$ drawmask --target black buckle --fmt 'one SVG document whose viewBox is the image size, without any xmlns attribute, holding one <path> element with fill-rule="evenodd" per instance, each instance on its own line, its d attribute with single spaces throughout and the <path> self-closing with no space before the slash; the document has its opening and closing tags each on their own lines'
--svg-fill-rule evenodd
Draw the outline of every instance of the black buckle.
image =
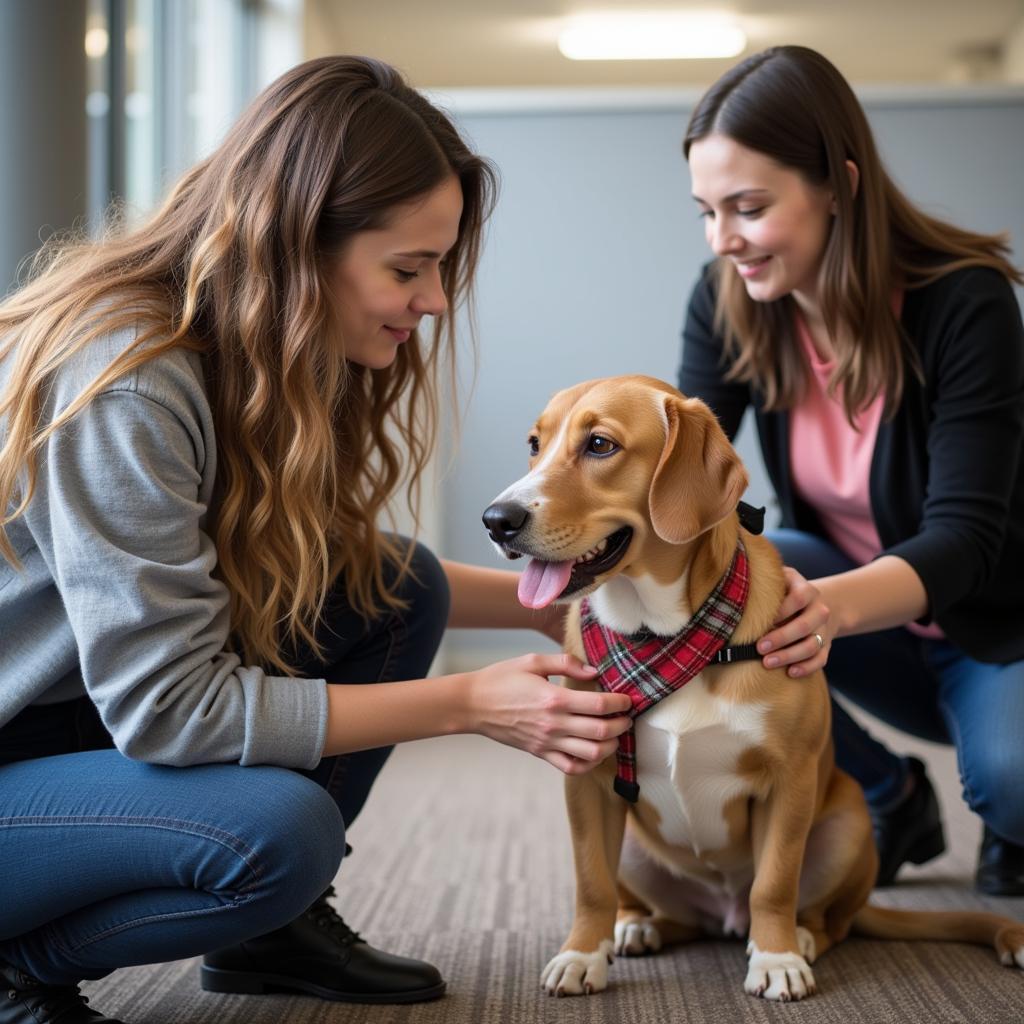
<svg viewBox="0 0 1024 1024">
<path fill-rule="evenodd" d="M 737 508 L 740 525 L 750 533 L 758 535 L 763 533 L 764 525 L 765 507 L 756 508 L 745 502 L 739 501 Z"/>
</svg>

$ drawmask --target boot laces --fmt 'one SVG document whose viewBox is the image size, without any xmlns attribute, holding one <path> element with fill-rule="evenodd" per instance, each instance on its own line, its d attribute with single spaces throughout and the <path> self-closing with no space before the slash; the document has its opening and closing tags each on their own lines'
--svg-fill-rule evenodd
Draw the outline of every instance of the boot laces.
<svg viewBox="0 0 1024 1024">
<path fill-rule="evenodd" d="M 338 913 L 328 901 L 335 895 L 333 887 L 329 887 L 314 903 L 307 912 L 309 917 L 317 927 L 324 930 L 342 945 L 347 946 L 365 941 L 357 932 L 348 926 Z"/>
</svg>

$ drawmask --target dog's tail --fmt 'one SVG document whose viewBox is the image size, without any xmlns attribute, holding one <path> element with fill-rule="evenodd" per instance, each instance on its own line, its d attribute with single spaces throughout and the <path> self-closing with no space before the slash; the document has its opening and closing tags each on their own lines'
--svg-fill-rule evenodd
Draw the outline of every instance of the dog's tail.
<svg viewBox="0 0 1024 1024">
<path fill-rule="evenodd" d="M 852 923 L 852 933 L 868 937 L 891 940 L 913 940 L 956 941 L 992 946 L 1004 965 L 1024 968 L 1024 926 L 1009 918 L 988 912 L 968 911 L 913 911 L 879 907 L 868 904 L 855 913 Z"/>
</svg>

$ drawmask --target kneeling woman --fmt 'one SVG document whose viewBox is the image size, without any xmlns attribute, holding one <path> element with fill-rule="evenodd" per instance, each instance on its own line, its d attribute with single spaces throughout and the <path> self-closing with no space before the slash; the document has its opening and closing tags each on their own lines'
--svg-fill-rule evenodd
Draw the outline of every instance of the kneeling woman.
<svg viewBox="0 0 1024 1024">
<path fill-rule="evenodd" d="M 1024 895 L 1024 801 L 1019 784 L 1024 764 L 1024 594 L 1019 579 L 1024 560 L 1024 333 L 1012 284 L 1023 278 L 1008 260 L 1005 239 L 965 231 L 928 216 L 899 192 L 881 165 L 865 115 L 845 80 L 824 57 L 806 48 L 785 46 L 758 53 L 724 75 L 698 103 L 684 140 L 696 198 L 716 260 L 693 291 L 686 322 L 680 388 L 709 402 L 732 437 L 748 404 L 754 407 L 765 461 L 780 502 L 784 528 L 773 537 L 790 569 L 790 588 L 779 618 L 790 620 L 760 641 L 766 662 L 798 675 L 825 665 L 831 685 L 860 706 L 908 733 L 956 745 L 965 798 L 986 824 L 976 884 L 987 894 Z M 943 851 L 944 839 L 936 798 L 920 761 L 891 753 L 834 704 L 836 761 L 863 785 L 872 811 L 880 857 L 879 885 L 892 882 L 902 862 L 925 862 Z"/>
<path fill-rule="evenodd" d="M 519 608 L 515 574 L 440 563 L 423 547 L 382 533 L 377 523 L 408 470 L 415 482 L 431 451 L 437 367 L 451 354 L 455 335 L 446 308 L 469 287 L 493 190 L 490 166 L 467 149 L 450 122 L 385 64 L 332 56 L 297 66 L 262 93 L 211 157 L 187 174 L 148 224 L 122 238 L 66 249 L 0 308 L 0 710 L 0 970 L 5 1022 L 92 1021 L 76 986 L 119 967 L 207 954 L 202 983 L 219 991 L 294 990 L 341 1001 L 408 1002 L 438 997 L 445 985 L 434 966 L 376 951 L 347 926 L 327 900 L 346 834 L 394 742 L 450 732 L 478 732 L 539 755 L 566 772 L 586 771 L 614 749 L 628 699 L 553 688 L 546 674 L 590 675 L 560 656 L 529 656 L 462 675 L 424 680 L 445 625 L 559 626 Z M 437 319 L 433 346 L 417 332 L 424 316 Z"/>
</svg>

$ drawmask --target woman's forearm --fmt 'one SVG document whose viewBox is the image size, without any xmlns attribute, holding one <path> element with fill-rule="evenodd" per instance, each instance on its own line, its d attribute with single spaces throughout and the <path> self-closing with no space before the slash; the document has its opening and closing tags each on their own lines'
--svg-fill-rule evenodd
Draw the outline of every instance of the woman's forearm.
<svg viewBox="0 0 1024 1024">
<path fill-rule="evenodd" d="M 354 685 L 327 684 L 328 720 L 323 756 L 331 756 L 413 740 L 469 731 L 467 679 L 464 673 L 428 679 Z"/>
<path fill-rule="evenodd" d="M 466 673 L 430 679 L 355 685 L 327 684 L 328 718 L 324 757 L 406 741 L 454 733 L 477 733 L 541 757 L 567 773 L 587 771 L 615 750 L 616 738 L 630 726 L 628 695 L 552 685 L 551 677 L 562 676 L 592 684 L 596 670 L 567 655 L 530 654 Z"/>
<path fill-rule="evenodd" d="M 860 634 L 897 627 L 921 618 L 928 612 L 928 597 L 918 573 L 904 560 L 896 556 L 882 556 L 874 561 L 850 571 L 812 581 L 835 618 L 837 636 Z"/>
<path fill-rule="evenodd" d="M 521 605 L 517 596 L 519 574 L 508 570 L 487 568 L 444 560 L 442 564 L 448 579 L 451 593 L 451 604 L 448 622 L 449 628 L 515 628 L 545 630 L 546 623 L 552 615 L 560 617 L 562 612 L 555 610 L 532 611 Z"/>
</svg>

